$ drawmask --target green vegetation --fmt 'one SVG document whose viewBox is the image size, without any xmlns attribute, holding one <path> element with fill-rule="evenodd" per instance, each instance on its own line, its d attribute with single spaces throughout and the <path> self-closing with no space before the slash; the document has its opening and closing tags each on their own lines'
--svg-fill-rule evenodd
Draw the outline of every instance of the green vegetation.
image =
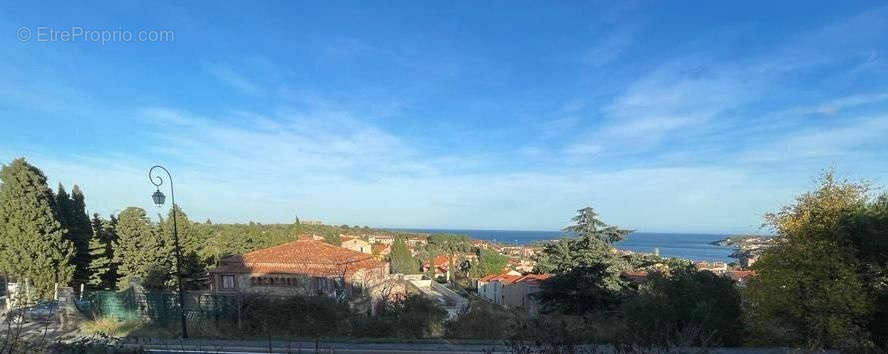
<svg viewBox="0 0 888 354">
<path fill-rule="evenodd" d="M 661 273 L 653 273 L 639 288 L 637 295 L 629 297 L 623 304 L 627 338 L 622 338 L 624 342 L 661 347 L 667 346 L 677 338 L 686 337 L 692 346 L 737 346 L 742 344 L 743 325 L 741 317 L 741 304 L 740 295 L 736 287 L 729 278 L 719 276 L 707 271 L 700 272 L 687 268 L 674 270 L 668 275 Z"/>
<path fill-rule="evenodd" d="M 548 285 L 544 291 L 544 304 L 549 303 L 548 299 L 556 299 L 568 292 L 581 291 L 589 291 L 598 292 L 598 289 L 585 289 L 586 286 L 601 286 L 611 292 L 620 290 L 623 284 L 619 277 L 622 270 L 629 270 L 628 260 L 616 253 L 612 244 L 626 237 L 631 231 L 623 230 L 600 221 L 592 208 L 579 209 L 573 220 L 576 224 L 565 229 L 576 233 L 577 237 L 558 240 L 546 245 L 539 258 L 535 270 L 540 273 L 550 273 L 554 274 L 551 284 L 562 284 L 571 288 L 564 288 Z"/>
<path fill-rule="evenodd" d="M 794 203 L 765 218 L 777 236 L 752 268 L 756 273 L 743 288 L 726 277 L 698 271 L 688 261 L 615 251 L 613 244 L 629 236 L 631 232 L 602 222 L 592 208 L 580 209 L 568 230 L 577 236 L 547 243 L 540 253 L 535 271 L 553 274 L 537 295 L 544 312 L 534 317 L 474 299 L 470 308 L 449 322 L 438 304 L 417 296 L 379 305 L 374 316 L 353 311 L 348 305 L 329 298 L 309 297 L 278 298 L 267 296 L 245 298 L 240 310 L 194 319 L 196 335 L 216 338 L 270 336 L 314 338 L 354 337 L 500 339 L 519 344 L 534 343 L 549 351 L 562 351 L 591 341 L 621 345 L 638 345 L 665 348 L 686 345 L 700 346 L 723 345 L 785 346 L 870 351 L 888 350 L 888 226 L 888 195 L 874 196 L 868 184 L 839 181 L 828 171 L 814 190 L 798 197 Z M 177 221 L 186 287 L 201 288 L 206 272 L 224 257 L 284 243 L 304 234 L 319 235 L 336 244 L 340 235 L 361 236 L 371 230 L 365 227 L 295 224 L 221 224 L 192 222 L 177 204 L 153 223 L 143 209 L 131 207 L 108 219 L 95 215 L 87 218 L 85 196 L 75 184 L 70 195 L 60 185 L 57 194 L 48 188 L 43 172 L 19 158 L 0 169 L 0 272 L 28 285 L 34 298 L 51 298 L 54 287 L 87 283 L 91 289 L 125 288 L 135 277 L 147 288 L 165 292 L 173 286 L 172 218 Z M 421 259 L 434 265 L 434 257 L 445 254 L 457 281 L 502 271 L 509 259 L 493 250 L 473 249 L 467 236 L 436 234 L 412 257 L 403 236 L 396 238 L 389 256 L 394 272 L 418 273 Z M 158 335 L 179 333 L 164 323 L 116 323 L 101 318 L 85 327 L 89 333 Z M 622 272 L 641 269 L 650 272 L 645 280 L 630 282 L 620 277 Z M 478 261 L 467 262 L 459 256 L 475 250 Z"/>
<path fill-rule="evenodd" d="M 403 236 L 397 236 L 391 246 L 391 250 L 389 256 L 392 272 L 404 274 L 414 274 L 419 273 L 420 269 L 419 263 L 412 255 L 407 247 Z"/>
<path fill-rule="evenodd" d="M 173 262 L 169 244 L 159 235 L 157 229 L 151 224 L 143 208 L 130 207 L 122 211 L 119 215 L 116 231 L 118 236 L 117 246 L 114 252 L 114 258 L 119 276 L 118 287 L 122 289 L 127 287 L 133 279 L 138 279 L 146 288 L 155 289 L 161 289 L 170 285 Z"/>
<path fill-rule="evenodd" d="M 72 263 L 76 249 L 66 237 L 66 232 L 59 219 L 59 214 L 53 193 L 47 186 L 46 178 L 40 170 L 29 164 L 23 159 L 17 159 L 0 170 L 0 248 L 0 269 L 23 283 L 28 282 L 33 290 L 33 295 L 42 298 L 51 297 L 55 284 L 65 285 L 71 282 L 75 267 Z"/>
<path fill-rule="evenodd" d="M 115 287 L 118 279 L 117 270 L 117 266 L 113 257 L 115 245 L 117 241 L 116 229 L 117 219 L 112 216 L 110 220 L 104 220 L 97 214 L 93 214 L 92 227 L 93 233 L 89 243 L 89 257 L 90 257 L 88 269 L 89 275 L 88 285 L 93 289 L 107 290 Z"/>
<path fill-rule="evenodd" d="M 457 254 L 470 251 L 471 247 L 470 239 L 465 235 L 443 234 L 433 234 L 428 237 L 428 241 L 429 247 L 447 256 L 448 258 L 448 271 L 445 279 L 450 282 L 451 272 L 455 269 L 454 261 Z M 434 256 L 431 256 L 430 268 L 434 269 Z"/>
<path fill-rule="evenodd" d="M 886 196 L 873 200 L 868 196 L 869 185 L 837 181 L 830 171 L 822 176 L 817 190 L 800 195 L 795 203 L 767 216 L 767 220 L 776 232 L 777 245 L 765 251 L 753 268 L 759 273 L 750 282 L 744 293 L 744 301 L 748 320 L 756 342 L 773 343 L 814 348 L 839 348 L 880 346 L 887 349 L 885 326 L 886 302 L 886 266 L 888 262 Z"/>
<path fill-rule="evenodd" d="M 469 275 L 475 278 L 479 278 L 489 274 L 500 274 L 508 264 L 508 258 L 498 252 L 484 249 L 479 249 L 477 253 L 478 255 L 478 261 L 470 264 Z"/>
</svg>

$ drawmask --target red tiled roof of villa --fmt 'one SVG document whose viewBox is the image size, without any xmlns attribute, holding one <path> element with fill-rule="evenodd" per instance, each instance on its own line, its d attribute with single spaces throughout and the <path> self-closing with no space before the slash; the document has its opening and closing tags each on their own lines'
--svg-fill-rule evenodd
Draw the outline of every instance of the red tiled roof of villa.
<svg viewBox="0 0 888 354">
<path fill-rule="evenodd" d="M 382 254 L 389 250 L 390 247 L 388 245 L 381 243 L 374 243 L 372 246 L 372 252 L 378 254 Z"/>
<path fill-rule="evenodd" d="M 375 260 L 371 255 L 342 248 L 319 241 L 308 239 L 301 239 L 295 241 L 247 253 L 241 256 L 231 256 L 223 259 L 223 265 L 211 270 L 212 273 L 288 273 L 303 274 L 313 276 L 334 276 L 349 275 L 360 269 L 375 268 L 385 265 Z"/>
<path fill-rule="evenodd" d="M 735 270 L 731 271 L 727 271 L 725 274 L 732 279 L 736 281 L 746 280 L 745 279 L 756 275 L 756 271 L 746 270 Z"/>
<path fill-rule="evenodd" d="M 449 266 L 449 258 L 445 255 L 439 255 L 435 257 L 434 262 L 436 267 L 441 268 L 445 268 Z M 429 264 L 427 260 L 423 262 L 423 267 L 428 267 Z"/>
<path fill-rule="evenodd" d="M 528 281 L 533 280 L 541 280 L 549 277 L 547 274 L 545 278 L 539 279 L 535 277 L 530 278 L 526 275 L 522 276 L 523 275 L 499 274 L 491 274 L 483 277 L 478 280 L 480 281 L 487 282 L 491 282 L 495 281 L 500 282 L 506 284 L 511 284 L 519 282 L 523 279 L 528 278 Z M 543 276 L 541 275 L 533 275 L 536 276 Z"/>
<path fill-rule="evenodd" d="M 552 276 L 549 274 L 526 274 L 514 282 L 519 283 L 526 283 L 534 285 L 537 285 L 541 283 Z"/>
</svg>

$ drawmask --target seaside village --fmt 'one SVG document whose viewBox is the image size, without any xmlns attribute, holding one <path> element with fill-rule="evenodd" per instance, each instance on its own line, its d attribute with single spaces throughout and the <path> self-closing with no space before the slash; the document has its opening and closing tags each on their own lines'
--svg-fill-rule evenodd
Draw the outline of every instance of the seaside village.
<svg viewBox="0 0 888 354">
<path fill-rule="evenodd" d="M 541 290 L 542 283 L 551 275 L 532 273 L 543 244 L 527 245 L 503 244 L 489 241 L 472 239 L 468 248 L 451 254 L 443 253 L 435 256 L 431 263 L 423 258 L 429 235 L 420 233 L 386 232 L 373 229 L 369 234 L 339 234 L 340 245 L 335 245 L 317 234 L 302 234 L 294 237 L 293 241 L 241 254 L 222 258 L 218 265 L 207 271 L 204 291 L 219 295 L 258 294 L 283 296 L 294 295 L 324 295 L 348 302 L 353 308 L 373 312 L 380 301 L 397 301 L 413 294 L 423 295 L 441 304 L 452 319 L 469 305 L 469 297 L 473 296 L 503 307 L 534 314 L 539 312 L 539 304 L 533 295 Z M 695 268 L 731 278 L 739 286 L 756 273 L 748 269 L 767 246 L 767 239 L 751 237 L 737 239 L 724 246 L 734 246 L 738 250 L 732 255 L 739 262 L 694 262 Z M 401 274 L 393 270 L 388 257 L 397 237 L 402 238 L 412 256 L 420 260 L 421 274 Z M 480 252 L 494 252 L 506 258 L 506 266 L 488 274 L 473 274 L 462 272 L 463 277 L 457 280 L 455 269 L 478 261 Z M 637 284 L 643 281 L 650 271 L 668 271 L 668 264 L 658 263 L 647 269 L 637 269 L 621 272 L 621 278 L 625 281 Z M 28 284 L 9 283 L 0 278 L 6 301 L 13 301 L 17 290 L 28 291 Z M 612 250 L 625 255 L 633 252 L 625 250 Z M 16 305 L 7 303 L 6 309 Z"/>
<path fill-rule="evenodd" d="M 422 259 L 422 250 L 429 240 L 426 234 L 375 233 L 359 235 L 340 235 L 341 244 L 337 246 L 326 242 L 324 237 L 311 234 L 299 235 L 296 240 L 272 247 L 224 258 L 219 266 L 210 270 L 208 280 L 209 290 L 215 293 L 254 293 L 278 295 L 306 294 L 336 297 L 372 311 L 377 301 L 402 299 L 411 294 L 421 294 L 439 302 L 447 311 L 450 317 L 454 317 L 469 304 L 466 295 L 471 294 L 498 305 L 532 314 L 539 312 L 538 303 L 533 295 L 540 291 L 542 283 L 551 275 L 533 273 L 536 257 L 543 247 L 536 245 L 505 245 L 483 240 L 470 240 L 471 248 L 452 254 L 439 254 L 431 261 L 421 261 L 422 274 L 400 274 L 393 272 L 388 259 L 396 237 L 402 237 L 411 254 L 418 259 Z M 739 247 L 736 255 L 741 261 L 730 265 L 723 262 L 695 262 L 696 268 L 731 278 L 740 286 L 755 272 L 746 269 L 754 262 L 761 249 L 758 244 L 751 253 Z M 460 267 L 468 262 L 477 262 L 481 250 L 497 252 L 507 258 L 507 266 L 497 272 L 473 277 L 468 275 L 461 286 L 449 286 L 455 279 L 452 267 Z M 622 278 L 628 282 L 640 283 L 647 275 L 650 268 L 622 272 Z M 658 271 L 669 267 L 665 264 L 655 264 Z M 615 252 L 632 253 L 623 249 Z M 474 290 L 469 294 L 464 289 Z"/>
</svg>

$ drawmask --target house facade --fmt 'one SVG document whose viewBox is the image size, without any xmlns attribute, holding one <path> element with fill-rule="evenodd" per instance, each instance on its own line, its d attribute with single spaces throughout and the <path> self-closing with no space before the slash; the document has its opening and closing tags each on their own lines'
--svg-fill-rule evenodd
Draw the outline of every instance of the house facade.
<svg viewBox="0 0 888 354">
<path fill-rule="evenodd" d="M 341 237 L 341 247 L 358 252 L 368 254 L 372 254 L 372 247 L 370 243 L 359 238 L 349 237 Z"/>
<path fill-rule="evenodd" d="M 487 300 L 502 306 L 513 308 L 523 308 L 529 313 L 533 314 L 539 312 L 539 304 L 533 295 L 541 291 L 541 283 L 550 277 L 548 274 L 531 274 L 523 275 L 514 271 L 510 271 L 502 274 L 494 274 L 483 277 L 478 280 L 478 292 L 481 297 Z"/>
<path fill-rule="evenodd" d="M 276 246 L 222 259 L 220 267 L 210 270 L 210 290 L 217 292 L 233 292 L 281 295 L 323 295 L 341 298 L 351 298 L 368 295 L 385 283 L 389 270 L 389 265 L 374 259 L 372 255 L 338 247 L 317 240 L 301 239 Z"/>
</svg>

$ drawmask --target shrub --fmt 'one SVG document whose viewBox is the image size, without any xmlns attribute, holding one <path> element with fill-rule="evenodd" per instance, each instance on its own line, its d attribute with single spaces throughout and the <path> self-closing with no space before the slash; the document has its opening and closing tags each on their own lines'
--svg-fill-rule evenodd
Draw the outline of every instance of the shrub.
<svg viewBox="0 0 888 354">
<path fill-rule="evenodd" d="M 471 304 L 471 307 L 461 313 L 455 318 L 445 323 L 445 335 L 450 338 L 500 339 L 508 338 L 516 320 L 516 316 L 513 315 L 493 304 L 482 301 L 476 301 Z"/>
<path fill-rule="evenodd" d="M 731 280 L 706 271 L 700 272 L 683 268 L 667 276 L 661 273 L 654 273 L 641 285 L 637 296 L 627 299 L 623 307 L 627 332 L 622 340 L 632 343 L 665 347 L 673 345 L 700 345 L 715 344 L 733 346 L 740 345 L 742 336 L 741 303 L 739 293 Z"/>
<path fill-rule="evenodd" d="M 386 337 L 409 338 L 425 338 L 437 336 L 442 333 L 442 324 L 447 315 L 446 311 L 437 303 L 420 295 L 412 295 L 401 301 L 384 304 L 378 312 L 376 316 L 358 317 L 353 320 L 353 337 Z"/>
</svg>

